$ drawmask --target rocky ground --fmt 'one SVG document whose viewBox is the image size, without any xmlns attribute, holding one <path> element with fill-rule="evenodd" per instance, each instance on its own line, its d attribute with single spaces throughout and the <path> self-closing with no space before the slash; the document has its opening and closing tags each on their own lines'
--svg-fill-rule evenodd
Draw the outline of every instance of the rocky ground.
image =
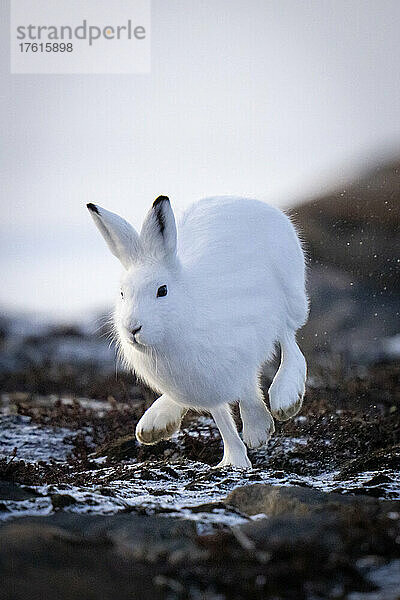
<svg viewBox="0 0 400 600">
<path fill-rule="evenodd" d="M 330 368 L 313 366 L 303 410 L 295 420 L 277 426 L 277 432 L 267 448 L 250 453 L 254 468 L 248 472 L 211 469 L 221 458 L 222 443 L 213 423 L 207 416 L 187 415 L 181 432 L 171 440 L 151 447 L 138 445 L 133 435 L 135 424 L 153 397 L 150 391 L 141 389 L 130 374 L 113 372 L 113 356 L 103 352 L 92 337 L 75 330 L 50 329 L 24 338 L 19 346 L 12 336 L 3 339 L 0 438 L 0 540 L 1 598 L 113 598 L 117 592 L 120 598 L 238 598 L 386 600 L 400 598 L 400 399 L 399 364 L 394 360 L 344 369 L 340 361 L 332 360 Z M 269 373 L 262 377 L 263 389 L 268 389 Z"/>
</svg>

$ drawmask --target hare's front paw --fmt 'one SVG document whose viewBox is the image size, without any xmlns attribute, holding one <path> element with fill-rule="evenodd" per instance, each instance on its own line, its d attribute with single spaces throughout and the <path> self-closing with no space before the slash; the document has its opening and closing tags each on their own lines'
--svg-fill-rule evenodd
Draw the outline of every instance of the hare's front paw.
<svg viewBox="0 0 400 600">
<path fill-rule="evenodd" d="M 168 439 L 179 429 L 181 421 L 182 420 L 172 421 L 169 414 L 153 412 L 149 409 L 142 417 L 138 423 L 136 429 L 136 437 L 138 441 L 144 444 L 154 444 L 162 440 Z"/>
<path fill-rule="evenodd" d="M 138 441 L 144 444 L 154 444 L 162 440 L 169 439 L 175 432 L 179 430 L 183 413 L 182 408 L 178 405 L 161 397 L 146 411 L 139 421 L 136 428 L 136 437 Z"/>
</svg>

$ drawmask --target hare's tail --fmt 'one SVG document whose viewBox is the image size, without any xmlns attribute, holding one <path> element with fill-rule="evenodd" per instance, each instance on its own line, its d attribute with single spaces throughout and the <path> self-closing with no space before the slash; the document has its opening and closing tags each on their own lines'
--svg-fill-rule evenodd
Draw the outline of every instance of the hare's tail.
<svg viewBox="0 0 400 600">
<path fill-rule="evenodd" d="M 305 391 L 305 384 L 307 371 L 307 367 L 305 359 L 296 341 L 294 331 L 286 332 L 279 341 L 281 349 L 281 363 L 269 389 L 269 393 L 271 412 L 276 419 L 283 421 L 287 420 L 297 414 L 301 408 Z"/>
</svg>

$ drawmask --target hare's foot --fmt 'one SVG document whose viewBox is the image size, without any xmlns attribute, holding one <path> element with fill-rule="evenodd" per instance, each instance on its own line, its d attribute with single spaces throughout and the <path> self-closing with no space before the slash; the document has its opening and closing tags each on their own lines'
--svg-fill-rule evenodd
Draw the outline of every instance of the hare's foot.
<svg viewBox="0 0 400 600">
<path fill-rule="evenodd" d="M 239 469 L 251 469 L 252 465 L 250 461 L 247 456 L 248 455 L 233 456 L 225 452 L 223 459 L 215 466 L 212 468 L 216 469 L 228 467 Z"/>
<path fill-rule="evenodd" d="M 222 437 L 224 445 L 224 452 L 222 461 L 214 468 L 230 467 L 244 469 L 251 468 L 251 463 L 247 456 L 247 451 L 245 446 L 239 436 L 228 403 L 217 408 L 212 411 L 212 415 Z"/>
<path fill-rule="evenodd" d="M 272 414 L 275 418 L 281 421 L 285 421 L 296 415 L 300 411 L 302 404 L 305 391 L 306 371 L 307 369 L 305 359 L 295 341 L 294 335 L 286 337 L 281 343 L 282 353 L 282 359 L 281 364 L 269 390 L 270 405 Z"/>
<path fill-rule="evenodd" d="M 144 444 L 154 444 L 162 440 L 169 439 L 180 427 L 182 418 L 187 410 L 179 405 L 164 394 L 154 402 L 151 406 L 144 414 L 139 421 L 136 428 L 136 437 L 138 441 Z"/>
<path fill-rule="evenodd" d="M 257 389 L 244 396 L 243 400 L 241 399 L 239 404 L 243 427 L 242 435 L 244 443 L 250 448 L 254 449 L 264 445 L 269 441 L 275 430 L 274 422 L 271 414 L 263 400 L 260 391 Z"/>
</svg>

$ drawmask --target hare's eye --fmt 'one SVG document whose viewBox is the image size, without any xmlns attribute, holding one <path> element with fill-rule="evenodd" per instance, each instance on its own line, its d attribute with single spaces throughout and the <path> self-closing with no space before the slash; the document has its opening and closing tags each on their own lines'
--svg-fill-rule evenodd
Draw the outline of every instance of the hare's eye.
<svg viewBox="0 0 400 600">
<path fill-rule="evenodd" d="M 121 298 L 124 298 L 124 294 L 122 290 L 120 290 Z"/>
<path fill-rule="evenodd" d="M 167 285 L 163 285 L 159 287 L 157 291 L 157 297 L 162 297 L 166 296 L 168 291 L 167 289 Z"/>
</svg>

